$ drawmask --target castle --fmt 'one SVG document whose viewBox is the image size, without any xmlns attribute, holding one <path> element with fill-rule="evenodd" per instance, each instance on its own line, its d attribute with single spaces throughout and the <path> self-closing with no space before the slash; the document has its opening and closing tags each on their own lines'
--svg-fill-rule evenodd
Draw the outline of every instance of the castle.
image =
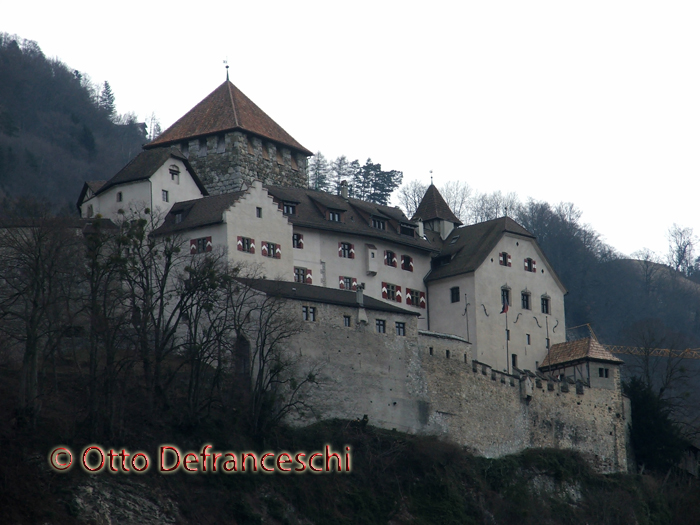
<svg viewBox="0 0 700 525">
<path fill-rule="evenodd" d="M 227 79 L 110 180 L 85 182 L 77 205 L 83 217 L 101 216 L 116 219 L 124 208 L 141 206 L 161 211 L 165 219 L 153 235 L 178 235 L 187 240 L 192 255 L 225 247 L 231 260 L 260 265 L 264 279 L 251 284 L 262 293 L 282 294 L 296 305 L 308 328 L 291 343 L 294 350 L 324 364 L 324 386 L 313 401 L 325 417 L 355 418 L 367 414 L 372 424 L 404 431 L 442 435 L 483 455 L 498 456 L 531 447 L 574 448 L 584 453 L 601 472 L 627 470 L 629 405 L 621 391 L 619 361 L 593 340 L 566 342 L 564 288 L 531 233 L 507 217 L 463 227 L 432 183 L 411 219 L 399 209 L 350 198 L 344 186 L 339 196 L 307 189 L 306 173 L 307 151 Z"/>
</svg>

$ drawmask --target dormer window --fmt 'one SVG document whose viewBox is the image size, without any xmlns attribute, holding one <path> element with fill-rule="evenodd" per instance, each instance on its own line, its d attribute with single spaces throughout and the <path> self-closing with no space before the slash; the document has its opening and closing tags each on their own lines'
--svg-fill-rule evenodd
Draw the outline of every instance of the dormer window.
<svg viewBox="0 0 700 525">
<path fill-rule="evenodd" d="M 400 231 L 401 235 L 406 235 L 411 237 L 415 237 L 415 228 L 405 225 L 401 224 Z"/>
<path fill-rule="evenodd" d="M 169 172 L 171 176 L 171 180 L 176 184 L 179 185 L 180 181 L 180 171 L 177 165 L 171 165 L 169 169 Z"/>
<path fill-rule="evenodd" d="M 296 205 L 292 203 L 284 203 L 283 206 L 283 213 L 286 215 L 295 215 Z"/>
<path fill-rule="evenodd" d="M 452 245 L 454 245 L 457 241 L 459 239 L 459 235 L 455 235 L 451 240 L 449 244 Z"/>
<path fill-rule="evenodd" d="M 381 230 L 385 230 L 386 228 L 386 224 L 385 220 L 376 218 L 372 218 L 372 227 Z"/>
<path fill-rule="evenodd" d="M 340 222 L 340 212 L 338 211 L 329 210 L 328 213 L 328 220 L 331 221 L 336 222 Z"/>
</svg>

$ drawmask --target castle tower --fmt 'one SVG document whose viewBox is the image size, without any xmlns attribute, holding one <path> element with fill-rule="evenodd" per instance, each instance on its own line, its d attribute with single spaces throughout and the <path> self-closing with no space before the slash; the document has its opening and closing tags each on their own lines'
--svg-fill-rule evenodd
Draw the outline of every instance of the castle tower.
<svg viewBox="0 0 700 525">
<path fill-rule="evenodd" d="M 463 224 L 454 214 L 436 187 L 431 183 L 420 203 L 412 219 L 414 221 L 419 221 L 425 233 L 430 232 L 434 232 L 439 234 L 441 239 L 445 240 L 452 230 L 457 227 Z"/>
<path fill-rule="evenodd" d="M 307 157 L 313 154 L 301 145 L 227 79 L 226 81 L 153 141 L 145 145 L 145 149 L 174 146 L 179 148 L 194 168 L 210 194 L 215 195 L 239 190 L 242 183 L 258 179 L 270 184 L 307 188 Z"/>
</svg>

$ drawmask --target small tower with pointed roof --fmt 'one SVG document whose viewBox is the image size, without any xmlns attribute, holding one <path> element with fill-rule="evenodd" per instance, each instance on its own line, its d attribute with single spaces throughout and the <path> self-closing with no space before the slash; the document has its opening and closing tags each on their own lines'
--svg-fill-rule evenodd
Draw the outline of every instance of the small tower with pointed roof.
<svg viewBox="0 0 700 525">
<path fill-rule="evenodd" d="M 307 187 L 306 173 L 307 159 L 312 154 L 283 129 L 234 85 L 229 81 L 227 71 L 227 80 L 180 119 L 143 148 L 178 147 L 189 160 L 211 195 L 239 190 L 244 183 L 248 184 L 256 179 L 272 184 L 297 187 Z"/>
<path fill-rule="evenodd" d="M 439 234 L 441 239 L 444 241 L 454 228 L 463 224 L 454 214 L 438 190 L 431 182 L 412 219 L 422 224 L 424 233 L 427 235 L 431 232 Z"/>
</svg>

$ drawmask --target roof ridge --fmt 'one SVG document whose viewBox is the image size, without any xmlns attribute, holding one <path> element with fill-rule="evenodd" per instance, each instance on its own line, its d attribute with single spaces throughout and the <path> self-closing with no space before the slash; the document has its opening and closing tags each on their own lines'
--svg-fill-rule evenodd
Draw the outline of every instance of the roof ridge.
<svg viewBox="0 0 700 525">
<path fill-rule="evenodd" d="M 234 123 L 235 121 L 236 126 L 240 126 L 240 122 L 238 116 L 236 107 L 233 96 L 232 90 L 231 88 L 236 86 L 234 86 L 227 77 L 227 85 L 229 96 L 229 98 L 231 102 L 234 118 Z"/>
</svg>

